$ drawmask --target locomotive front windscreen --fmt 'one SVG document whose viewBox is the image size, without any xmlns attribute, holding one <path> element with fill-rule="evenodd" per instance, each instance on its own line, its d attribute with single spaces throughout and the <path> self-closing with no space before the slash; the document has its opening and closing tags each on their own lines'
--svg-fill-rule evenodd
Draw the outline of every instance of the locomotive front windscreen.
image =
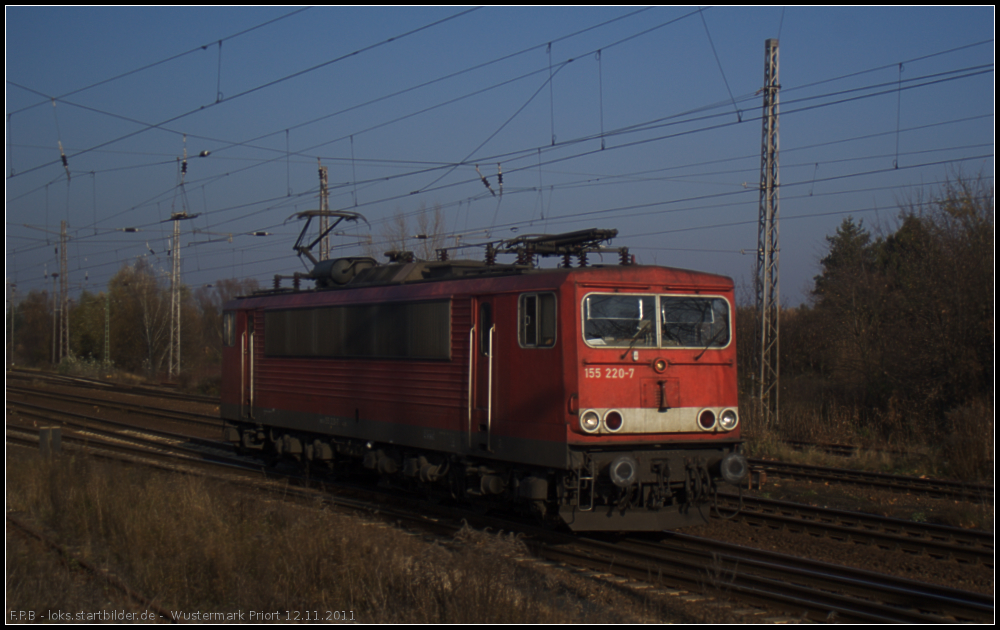
<svg viewBox="0 0 1000 630">
<path fill-rule="evenodd" d="M 721 348 L 730 344 L 730 310 L 728 301 L 720 297 L 657 295 L 590 294 L 584 298 L 582 307 L 584 338 L 588 345 L 594 347 L 627 347 L 634 348 L 649 347 L 672 348 Z M 658 320 L 659 326 L 652 324 Z"/>
<path fill-rule="evenodd" d="M 719 298 L 702 298 L 667 296 L 660 296 L 661 336 L 661 347 L 723 347 L 729 344 L 729 306 L 726 300 Z"/>
<path fill-rule="evenodd" d="M 655 296 L 648 295 L 590 294 L 584 300 L 584 333 L 588 344 L 598 346 L 616 346 L 649 347 L 656 345 L 656 334 L 652 325 L 655 312 Z"/>
</svg>

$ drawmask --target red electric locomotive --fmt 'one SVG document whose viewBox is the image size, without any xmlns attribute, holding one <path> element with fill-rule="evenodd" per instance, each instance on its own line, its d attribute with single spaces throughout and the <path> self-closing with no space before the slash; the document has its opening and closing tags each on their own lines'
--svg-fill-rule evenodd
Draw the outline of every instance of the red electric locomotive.
<svg viewBox="0 0 1000 630">
<path fill-rule="evenodd" d="M 382 266 L 369 257 L 319 261 L 309 275 L 316 289 L 276 289 L 233 300 L 225 306 L 222 405 L 227 437 L 242 450 L 291 457 L 315 465 L 365 467 L 400 482 L 440 489 L 458 497 L 486 497 L 563 522 L 574 530 L 657 530 L 701 522 L 719 482 L 740 483 L 749 469 L 739 449 L 733 283 L 727 277 L 685 270 L 632 264 L 627 251 L 601 247 L 616 231 L 590 230 L 565 235 L 521 238 L 487 249 L 486 261 L 414 261 L 405 254 Z M 587 254 L 615 251 L 620 265 L 587 265 Z M 544 255 L 562 256 L 563 267 L 540 269 L 532 262 Z M 497 264 L 499 254 L 517 254 L 516 264 Z"/>
</svg>

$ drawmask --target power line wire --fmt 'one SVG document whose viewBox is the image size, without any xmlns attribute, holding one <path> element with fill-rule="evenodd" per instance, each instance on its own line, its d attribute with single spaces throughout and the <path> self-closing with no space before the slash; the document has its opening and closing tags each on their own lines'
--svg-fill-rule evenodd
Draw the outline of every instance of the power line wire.
<svg viewBox="0 0 1000 630">
<path fill-rule="evenodd" d="M 895 90 L 890 90 L 879 94 L 871 95 L 867 95 L 857 98 L 867 98 L 873 96 L 877 96 L 882 94 L 886 94 L 891 92 Z M 441 165 L 441 166 L 446 168 L 449 167 L 456 167 L 462 163 L 451 163 L 453 164 Z M 834 104 L 839 104 L 846 101 L 839 101 L 836 103 L 828 103 L 817 105 L 820 106 L 828 106 Z M 850 140 L 842 140 L 832 141 L 829 143 L 821 143 L 824 144 L 832 144 L 840 142 L 845 142 Z M 850 90 L 852 91 L 868 89 L 874 89 L 873 85 L 866 88 L 858 88 L 855 90 Z M 568 158 L 563 159 L 573 159 L 573 157 L 579 157 L 587 154 L 585 153 L 575 156 L 571 156 Z M 638 129 L 633 132 L 637 133 L 640 131 L 648 131 L 648 129 Z M 599 137 L 603 140 L 606 134 L 601 133 L 600 136 L 594 136 Z M 699 130 L 694 131 L 705 131 L 713 129 L 711 128 L 706 128 Z M 900 90 L 900 85 L 894 83 L 896 86 L 896 91 Z M 947 80 L 953 80 L 957 78 L 966 78 L 964 77 L 954 77 Z M 843 92 L 831 93 L 834 94 L 842 94 L 847 92 L 841 91 Z M 527 149 L 523 151 L 529 151 L 534 152 L 534 149 Z M 824 181 L 822 180 L 812 180 L 812 183 L 815 183 L 815 181 Z M 908 86 L 907 90 L 910 87 L 922 87 L 920 86 Z M 968 158 L 971 159 L 976 159 L 983 156 L 978 156 L 975 158 Z M 399 176 L 410 176 L 407 174 L 402 174 Z M 359 184 L 355 180 L 354 185 Z M 807 97 L 810 98 L 821 98 L 819 97 Z M 924 57 L 925 58 L 933 55 L 929 55 Z M 934 123 L 937 124 L 945 124 L 943 123 Z M 895 133 L 893 132 L 884 132 L 887 133 Z M 929 83 L 925 85 L 929 85 L 933 83 Z M 960 72 L 958 71 L 950 71 L 953 72 Z M 976 76 L 974 75 L 967 75 L 970 76 Z M 942 52 L 937 54 L 943 54 Z M 804 111 L 803 109 L 798 111 Z M 539 156 L 540 154 L 540 148 L 539 150 Z M 480 159 L 486 159 L 485 157 Z M 547 161 L 546 164 L 550 164 Z M 988 67 L 986 66 L 980 66 L 983 67 Z M 880 135 L 878 134 L 872 134 L 875 135 Z M 977 74 L 982 74 L 981 72 Z M 848 100 L 853 100 L 852 98 Z M 815 146 L 820 146 L 819 144 Z M 378 203 L 377 201 L 373 203 Z M 287 154 L 287 148 L 286 151 Z M 961 47 L 964 48 L 966 47 Z M 814 85 L 816 84 L 811 84 Z M 846 91 L 849 92 L 851 91 Z M 686 121 L 689 122 L 691 121 Z M 558 160 L 561 161 L 563 160 Z M 551 162 L 554 163 L 556 162 Z"/>
<path fill-rule="evenodd" d="M 479 9 L 481 7 L 474 7 L 448 17 L 414 29 L 374 44 L 369 45 L 298 72 L 293 73 L 244 91 L 226 99 L 205 105 L 144 128 L 105 142 L 80 152 L 71 157 L 77 157 L 98 148 L 113 144 L 155 128 L 159 129 L 165 125 L 224 103 L 228 103 L 248 95 L 284 82 L 357 55 L 394 42 L 460 17 Z M 49 162 L 22 171 L 11 177 L 20 176 L 54 164 Z"/>
<path fill-rule="evenodd" d="M 200 51 L 205 50 L 212 45 L 233 39 L 298 14 L 312 7 L 304 7 L 249 28 L 204 45 L 199 46 L 146 65 L 68 92 L 54 98 L 59 100 L 91 89 L 152 68 Z M 47 103 L 46 100 L 22 108 L 8 113 L 8 117 Z M 36 91 L 22 86 L 16 86 L 36 93 Z M 12 82 L 8 81 L 11 85 L 17 85 Z"/>
</svg>

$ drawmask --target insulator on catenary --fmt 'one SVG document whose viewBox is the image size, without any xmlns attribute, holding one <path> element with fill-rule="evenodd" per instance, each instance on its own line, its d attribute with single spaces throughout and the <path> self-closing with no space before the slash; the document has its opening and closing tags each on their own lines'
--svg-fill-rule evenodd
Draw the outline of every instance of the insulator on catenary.
<svg viewBox="0 0 1000 630">
<path fill-rule="evenodd" d="M 475 166 L 476 170 L 480 177 L 483 184 L 491 193 L 495 197 L 497 193 L 493 190 L 488 181 L 482 174 L 479 169 L 478 165 Z"/>
<path fill-rule="evenodd" d="M 184 145 L 181 166 L 181 181 L 182 185 L 187 171 L 187 158 L 186 137 L 186 133 L 183 136 L 183 141 Z"/>
<path fill-rule="evenodd" d="M 68 181 L 71 177 L 70 172 L 68 166 L 68 160 L 63 148 L 61 141 L 58 141 L 59 151 L 60 149 L 61 160 L 65 170 L 66 170 Z"/>
<path fill-rule="evenodd" d="M 503 181 L 502 168 L 500 163 L 498 163 L 498 184 L 500 196 L 502 197 L 503 187 Z"/>
</svg>

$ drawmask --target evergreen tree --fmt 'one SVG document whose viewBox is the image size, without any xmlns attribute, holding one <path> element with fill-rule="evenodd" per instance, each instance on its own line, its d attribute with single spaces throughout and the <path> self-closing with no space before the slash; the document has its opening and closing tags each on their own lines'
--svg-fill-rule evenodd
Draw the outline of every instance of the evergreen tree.
<svg viewBox="0 0 1000 630">
<path fill-rule="evenodd" d="M 921 418 L 924 428 L 944 432 L 946 412 L 992 396 L 993 378 L 993 190 L 980 179 L 957 178 L 929 197 L 918 197 L 902 205 L 898 229 L 884 238 L 873 238 L 860 222 L 847 218 L 827 240 L 829 251 L 821 261 L 821 273 L 814 278 L 813 308 L 802 317 L 787 321 L 782 334 L 796 336 L 787 326 L 809 325 L 808 335 L 798 330 L 798 339 L 813 338 L 816 361 L 797 363 L 821 370 L 828 397 L 857 407 L 861 415 L 890 410 L 914 427 Z"/>
</svg>

